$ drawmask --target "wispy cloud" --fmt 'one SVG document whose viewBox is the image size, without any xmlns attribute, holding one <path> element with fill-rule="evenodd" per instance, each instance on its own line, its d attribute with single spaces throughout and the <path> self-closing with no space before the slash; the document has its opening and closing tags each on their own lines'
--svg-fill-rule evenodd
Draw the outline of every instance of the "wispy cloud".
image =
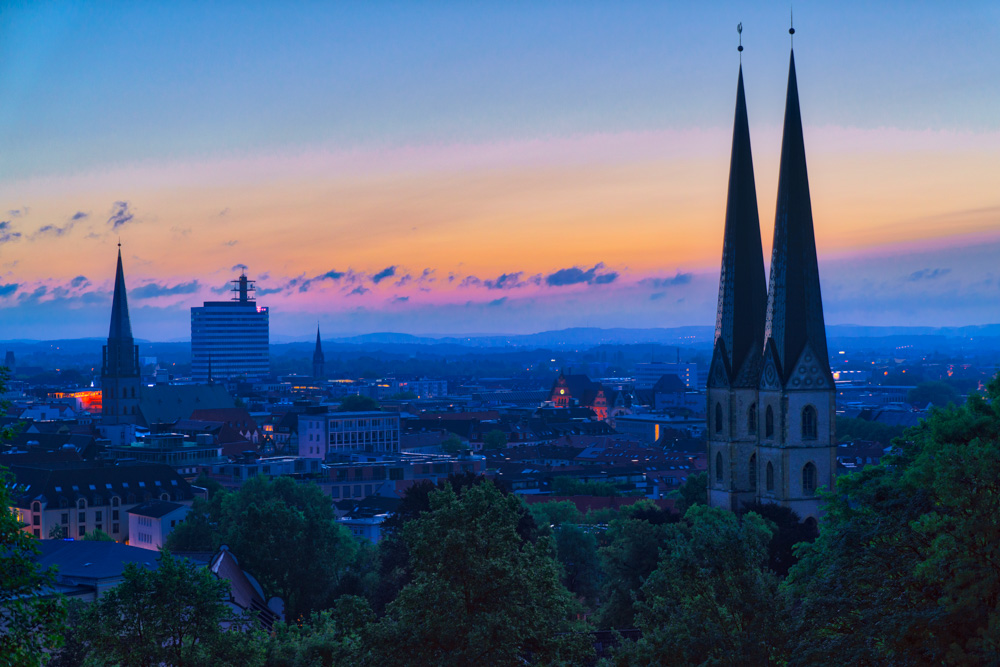
<svg viewBox="0 0 1000 667">
<path fill-rule="evenodd" d="M 362 295 L 370 291 L 370 290 L 362 286 L 358 286 L 350 291 L 347 295 Z"/>
<path fill-rule="evenodd" d="M 0 284 L 0 297 L 4 297 L 9 296 L 15 293 L 19 286 L 19 284 L 15 283 L 11 283 L 9 284 Z"/>
<path fill-rule="evenodd" d="M 11 223 L 11 221 L 0 221 L 0 244 L 10 243 L 18 240 L 21 238 L 22 234 L 13 230 Z"/>
<path fill-rule="evenodd" d="M 89 286 L 91 284 L 89 280 L 83 275 L 79 275 L 70 281 L 70 285 L 75 288 L 80 288 Z"/>
<path fill-rule="evenodd" d="M 641 280 L 639 284 L 656 289 L 662 289 L 677 286 L 690 284 L 693 278 L 693 273 L 683 273 L 679 271 L 672 277 L 654 277 Z"/>
<path fill-rule="evenodd" d="M 172 296 L 196 293 L 201 287 L 199 282 L 197 280 L 188 282 L 176 284 L 171 286 L 157 283 L 149 283 L 130 290 L 129 296 L 139 299 L 148 299 L 166 296 Z"/>
<path fill-rule="evenodd" d="M 599 263 L 589 269 L 585 269 L 578 267 L 565 268 L 548 275 L 545 279 L 546 284 L 550 286 L 566 286 L 584 283 L 591 284 L 608 284 L 614 282 L 620 275 L 615 271 L 602 271 L 605 267 L 603 263 Z"/>
<path fill-rule="evenodd" d="M 913 282 L 924 280 L 934 280 L 951 273 L 951 269 L 947 268 L 936 268 L 932 269 L 929 268 L 916 271 L 910 274 L 906 279 L 907 280 Z"/>
<path fill-rule="evenodd" d="M 134 220 L 134 213 L 131 209 L 128 201 L 116 201 L 113 205 L 111 213 L 108 219 L 107 224 L 111 225 L 113 231 L 118 229 Z"/>
<path fill-rule="evenodd" d="M 383 280 L 394 276 L 396 272 L 396 266 L 390 266 L 372 276 L 372 283 L 377 284 Z"/>
</svg>

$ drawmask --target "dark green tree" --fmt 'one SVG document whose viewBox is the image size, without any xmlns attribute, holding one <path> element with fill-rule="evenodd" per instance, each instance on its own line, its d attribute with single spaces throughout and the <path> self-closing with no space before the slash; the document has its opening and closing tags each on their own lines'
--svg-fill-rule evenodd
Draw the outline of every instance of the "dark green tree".
<svg viewBox="0 0 1000 667">
<path fill-rule="evenodd" d="M 932 381 L 928 382 L 923 382 L 908 391 L 906 399 L 908 403 L 915 404 L 924 404 L 930 401 L 936 407 L 943 408 L 958 403 L 960 398 L 958 392 L 950 385 L 944 382 L 938 381 Z"/>
<path fill-rule="evenodd" d="M 707 504 L 708 495 L 707 492 L 707 472 L 700 472 L 689 475 L 679 489 L 671 492 L 671 497 L 675 499 L 675 508 L 682 515 L 686 513 L 689 508 L 696 505 Z"/>
<path fill-rule="evenodd" d="M 751 511 L 771 523 L 774 530 L 768 545 L 768 566 L 778 577 L 784 577 L 796 562 L 795 549 L 799 543 L 812 542 L 818 535 L 818 529 L 814 522 L 801 521 L 797 514 L 789 508 L 771 503 L 754 503 L 745 505 L 739 514 L 743 515 Z"/>
<path fill-rule="evenodd" d="M 0 466 L 0 609 L 2 613 L 2 629 L 0 633 L 0 665 L 39 665 L 44 662 L 45 650 L 60 647 L 65 629 L 65 609 L 58 598 L 44 596 L 47 588 L 54 583 L 54 572 L 41 570 L 35 561 L 38 551 L 35 539 L 21 529 L 24 525 L 10 509 L 14 504 L 9 490 L 13 485 L 12 477 Z M 0 381 L 0 394 L 4 383 Z"/>
<path fill-rule="evenodd" d="M 95 529 L 85 534 L 81 539 L 88 541 L 113 542 L 114 540 L 111 536 L 102 530 Z"/>
<path fill-rule="evenodd" d="M 570 629 L 567 619 L 573 599 L 559 581 L 559 570 L 548 540 L 526 541 L 517 532 L 523 509 L 518 499 L 503 493 L 489 482 L 470 487 L 459 496 L 448 486 L 430 495 L 430 510 L 403 527 L 414 577 L 388 607 L 386 616 L 373 628 L 371 656 L 373 664 L 408 665 L 518 665 L 528 662 L 547 664 L 560 661 L 577 664 L 587 658 L 589 641 L 572 634 L 559 634 Z"/>
<path fill-rule="evenodd" d="M 602 628 L 635 628 L 635 601 L 645 580 L 657 567 L 660 550 L 664 548 L 671 535 L 669 523 L 652 523 L 642 518 L 634 518 L 620 513 L 618 517 L 612 520 L 605 535 L 606 545 L 599 550 L 604 577 L 601 597 L 602 605 L 597 616 L 597 624 Z"/>
<path fill-rule="evenodd" d="M 508 441 L 504 432 L 494 428 L 483 436 L 483 448 L 488 451 L 498 451 L 506 448 Z"/>
<path fill-rule="evenodd" d="M 590 606 L 595 604 L 600 590 L 601 572 L 596 538 L 594 534 L 575 524 L 562 524 L 555 531 L 555 537 L 558 559 L 563 567 L 563 582 L 568 590 L 577 596 Z"/>
<path fill-rule="evenodd" d="M 826 513 L 817 541 L 799 548 L 800 560 L 791 570 L 784 586 L 798 599 L 794 636 L 800 638 L 795 653 L 803 663 L 831 664 L 834 655 L 840 664 L 992 664 L 1000 654 L 1000 505 L 1000 380 L 993 378 L 985 396 L 974 395 L 961 407 L 935 411 L 921 426 L 910 430 L 894 443 L 894 452 L 879 464 L 838 478 L 835 492 L 827 495 Z"/>
<path fill-rule="evenodd" d="M 452 455 L 456 454 L 466 447 L 463 443 L 460 437 L 454 434 L 450 434 L 440 443 L 441 450 Z"/>
<path fill-rule="evenodd" d="M 352 667 L 361 663 L 363 652 L 362 638 L 369 625 L 375 621 L 375 617 L 366 599 L 346 594 L 339 598 L 331 610 L 314 613 L 301 624 L 278 623 L 267 646 L 266 667 Z"/>
<path fill-rule="evenodd" d="M 341 575 L 354 559 L 358 546 L 353 537 L 335 521 L 330 501 L 316 484 L 299 483 L 289 477 L 280 477 L 273 480 L 257 477 L 246 482 L 240 490 L 222 497 L 219 525 L 220 542 L 227 545 L 239 559 L 242 566 L 256 577 L 268 595 L 276 595 L 285 601 L 287 618 L 292 621 L 328 606 Z"/>
<path fill-rule="evenodd" d="M 637 606 L 637 622 L 643 636 L 635 645 L 625 643 L 614 661 L 621 665 L 772 665 L 785 664 L 787 643 L 785 639 L 786 612 L 775 575 L 767 567 L 767 546 L 774 529 L 757 514 L 748 513 L 740 517 L 724 510 L 698 505 L 688 510 L 683 523 L 668 526 L 671 536 L 663 550 L 658 566 L 642 586 L 642 597 Z"/>
<path fill-rule="evenodd" d="M 106 593 L 84 612 L 79 631 L 87 650 L 88 664 L 151 667 L 155 665 L 258 665 L 262 663 L 263 646 L 250 618 L 236 617 L 227 603 L 229 583 L 216 577 L 210 570 L 185 559 L 175 559 L 167 552 L 162 552 L 158 567 L 151 571 L 130 563 L 125 566 L 122 583 Z M 223 628 L 223 622 L 230 624 L 228 630 Z"/>
<path fill-rule="evenodd" d="M 528 506 L 530 512 L 537 525 L 541 528 L 547 528 L 553 526 L 558 526 L 564 523 L 578 524 L 583 522 L 583 515 L 572 501 L 550 501 L 543 503 L 534 503 Z"/>
</svg>

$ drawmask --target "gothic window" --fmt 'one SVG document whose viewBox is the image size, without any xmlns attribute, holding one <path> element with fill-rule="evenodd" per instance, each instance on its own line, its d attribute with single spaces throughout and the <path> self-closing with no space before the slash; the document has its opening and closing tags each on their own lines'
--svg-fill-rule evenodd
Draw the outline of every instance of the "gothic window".
<svg viewBox="0 0 1000 667">
<path fill-rule="evenodd" d="M 814 464 L 810 462 L 803 467 L 802 474 L 802 486 L 804 494 L 812 495 L 815 493 L 817 472 Z"/>
<path fill-rule="evenodd" d="M 747 415 L 747 428 L 748 434 L 752 435 L 756 433 L 757 429 L 756 416 L 756 405 L 755 403 L 750 406 Z"/>
<path fill-rule="evenodd" d="M 721 452 L 717 454 L 715 462 L 715 473 L 716 481 L 721 482 L 723 481 L 723 469 L 722 471 L 723 461 L 722 457 Z"/>
<path fill-rule="evenodd" d="M 721 433 L 722 431 L 723 414 L 721 404 L 717 402 L 715 409 L 715 433 Z"/>
<path fill-rule="evenodd" d="M 766 410 L 765 417 L 765 436 L 769 438 L 773 437 L 774 433 L 774 416 L 772 407 L 769 405 Z"/>
<path fill-rule="evenodd" d="M 750 459 L 749 464 L 749 470 L 748 468 L 750 488 L 756 492 L 757 487 L 756 454 L 753 454 Z"/>
<path fill-rule="evenodd" d="M 772 463 L 768 462 L 766 469 L 766 488 L 768 492 L 774 492 L 774 471 Z"/>
<path fill-rule="evenodd" d="M 817 412 L 815 406 L 809 405 L 803 409 L 802 416 L 802 435 L 803 439 L 817 439 Z"/>
<path fill-rule="evenodd" d="M 127 398 L 128 396 L 128 389 L 124 387 L 123 386 L 122 394 L 122 398 Z"/>
<path fill-rule="evenodd" d="M 135 398 L 135 389 L 133 386 L 131 389 L 131 398 Z"/>
</svg>

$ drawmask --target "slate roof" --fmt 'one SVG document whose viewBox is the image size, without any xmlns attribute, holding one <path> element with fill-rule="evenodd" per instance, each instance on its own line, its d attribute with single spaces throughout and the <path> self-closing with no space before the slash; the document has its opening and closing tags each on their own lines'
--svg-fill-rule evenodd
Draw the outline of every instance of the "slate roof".
<svg viewBox="0 0 1000 667">
<path fill-rule="evenodd" d="M 708 380 L 710 386 L 717 384 L 724 373 L 730 386 L 756 386 L 757 379 L 753 373 L 742 372 L 747 365 L 755 367 L 763 349 L 764 328 L 767 294 L 751 147 L 742 71 L 740 66 L 738 81 L 719 292 L 712 373 Z M 722 371 L 716 370 L 721 361 Z"/>
<path fill-rule="evenodd" d="M 771 267 L 765 326 L 765 337 L 777 363 L 782 385 L 786 385 L 807 345 L 816 356 L 815 365 L 830 387 L 834 385 L 830 371 L 808 179 L 794 58 L 791 52 L 780 164 Z"/>
<path fill-rule="evenodd" d="M 188 419 L 194 411 L 204 409 L 235 408 L 235 403 L 223 385 L 157 385 L 150 387 L 141 387 L 139 409 L 144 425 L 149 426 L 160 423 L 173 423 L 180 419 Z"/>
<path fill-rule="evenodd" d="M 193 500 L 193 493 L 190 486 L 171 466 L 148 463 L 126 463 L 115 465 L 98 465 L 87 462 L 47 462 L 45 463 L 13 465 L 10 470 L 14 477 L 13 495 L 17 507 L 28 509 L 32 501 L 39 500 L 51 507 L 74 507 L 79 499 L 84 499 L 90 505 L 108 505 L 112 496 L 117 495 L 123 504 L 131 504 L 158 497 L 165 492 L 175 501 Z"/>
<path fill-rule="evenodd" d="M 160 518 L 185 506 L 181 504 L 162 500 L 154 499 L 142 503 L 128 510 L 128 513 L 151 518 Z"/>
</svg>

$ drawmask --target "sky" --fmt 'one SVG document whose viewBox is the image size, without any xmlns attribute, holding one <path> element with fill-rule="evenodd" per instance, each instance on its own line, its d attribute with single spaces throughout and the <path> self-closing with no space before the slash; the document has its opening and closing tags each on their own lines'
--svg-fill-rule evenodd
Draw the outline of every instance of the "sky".
<svg viewBox="0 0 1000 667">
<path fill-rule="evenodd" d="M 148 340 L 188 340 L 190 307 L 229 297 L 226 284 L 243 270 L 258 283 L 258 302 L 270 308 L 272 339 L 311 337 L 318 322 L 327 337 L 389 330 L 417 334 L 523 333 L 577 326 L 665 327 L 714 323 L 739 54 L 736 24 L 742 22 L 742 56 L 765 257 L 769 259 L 790 43 L 788 3 L 574 2 L 286 2 L 0 3 L 0 339 L 101 337 L 107 333 L 117 245 L 121 241 L 134 334 Z M 1000 3 L 799 3 L 794 4 L 795 53 L 827 324 L 964 325 L 1000 322 Z"/>
</svg>

